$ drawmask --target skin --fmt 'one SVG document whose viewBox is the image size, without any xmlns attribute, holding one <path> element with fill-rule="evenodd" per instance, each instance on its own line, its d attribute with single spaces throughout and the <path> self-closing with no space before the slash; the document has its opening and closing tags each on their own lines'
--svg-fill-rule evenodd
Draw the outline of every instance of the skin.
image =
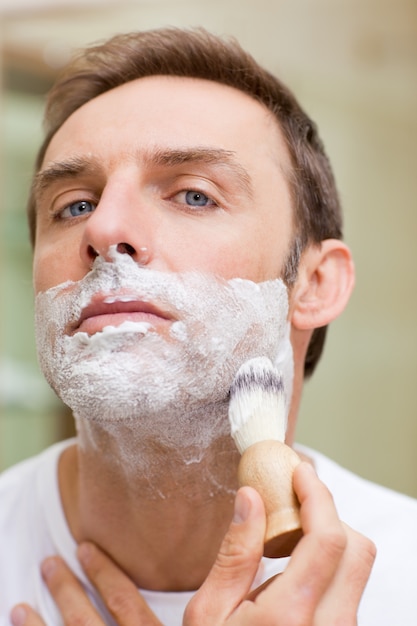
<svg viewBox="0 0 417 626">
<path fill-rule="evenodd" d="M 295 469 L 294 486 L 301 503 L 301 513 L 305 535 L 293 552 L 290 563 L 285 572 L 253 592 L 249 592 L 262 553 L 265 522 L 263 504 L 257 492 L 248 487 L 242 488 L 237 494 L 234 517 L 221 546 L 217 559 L 205 582 L 187 607 L 184 618 L 184 626 L 200 624 L 234 626 L 274 624 L 289 626 L 307 624 L 326 626 L 330 624 L 356 624 L 356 610 L 375 558 L 374 546 L 367 539 L 342 524 L 338 518 L 328 491 L 318 479 L 309 463 L 303 462 Z M 82 544 L 78 550 L 78 556 L 86 574 L 99 591 L 116 622 L 124 626 L 161 626 L 132 583 L 94 544 Z M 61 611 L 65 625 L 101 626 L 103 622 L 91 605 L 72 573 L 58 557 L 52 557 L 43 563 L 43 577 Z M 43 621 L 28 605 L 18 605 L 11 614 L 14 626 L 45 626 Z M 320 569 L 315 566 L 320 558 Z"/>
<path fill-rule="evenodd" d="M 164 271 L 204 270 L 227 279 L 238 276 L 257 282 L 280 276 L 294 232 L 290 194 L 287 179 L 291 167 L 286 147 L 278 126 L 264 107 L 236 89 L 202 80 L 152 76 L 129 83 L 96 98 L 74 113 L 54 136 L 46 154 L 38 184 L 38 221 L 34 261 L 34 291 L 42 291 L 68 280 L 78 281 L 87 274 L 98 251 L 105 257 L 113 244 L 142 263 L 144 247 L 147 266 Z M 265 518 L 262 501 L 254 490 L 243 488 L 232 505 L 237 459 L 232 442 L 221 444 L 223 463 L 218 462 L 219 444 L 213 444 L 201 463 L 185 470 L 178 458 L 160 460 L 172 470 L 162 477 L 164 492 L 175 492 L 178 484 L 187 485 L 190 491 L 164 502 L 144 498 L 139 475 L 134 482 L 118 470 L 120 451 L 97 425 L 86 436 L 81 415 L 80 433 L 85 445 L 67 449 L 60 460 L 59 479 L 64 509 L 73 536 L 80 545 L 80 560 L 119 624 L 159 624 L 136 591 L 136 585 L 151 589 L 199 589 L 184 616 L 184 626 L 199 624 L 328 624 L 343 616 L 346 624 L 355 624 L 358 603 L 374 560 L 373 545 L 339 521 L 331 496 L 307 463 L 301 464 L 294 475 L 294 487 L 301 503 L 304 537 L 298 545 L 286 572 L 260 593 L 247 599 L 261 557 Z M 291 337 L 295 361 L 295 383 L 288 430 L 288 444 L 292 442 L 302 385 L 302 364 L 313 328 L 331 322 L 343 309 L 353 288 L 354 272 L 349 250 L 341 241 L 327 240 L 319 247 L 310 247 L 303 253 L 297 281 L 290 294 Z M 55 557 L 44 564 L 43 574 L 67 624 L 103 624 L 64 563 Z M 230 491 L 210 498 L 201 484 L 201 470 L 215 466 L 219 479 Z M 20 606 L 13 614 L 14 624 L 44 624 L 29 607 Z M 191 206 L 186 192 L 191 189 L 210 198 L 200 207 Z M 74 218 L 74 202 L 87 201 L 87 213 Z M 89 322 L 91 333 L 101 329 L 107 322 L 98 316 Z M 99 442 L 111 455 L 98 455 L 88 441 Z M 142 449 L 140 453 L 155 462 L 155 450 Z M 130 434 L 121 429 L 119 437 L 127 446 Z M 123 537 L 117 532 L 119 520 L 123 518 Z M 139 567 L 132 555 L 139 553 L 143 556 Z"/>
</svg>

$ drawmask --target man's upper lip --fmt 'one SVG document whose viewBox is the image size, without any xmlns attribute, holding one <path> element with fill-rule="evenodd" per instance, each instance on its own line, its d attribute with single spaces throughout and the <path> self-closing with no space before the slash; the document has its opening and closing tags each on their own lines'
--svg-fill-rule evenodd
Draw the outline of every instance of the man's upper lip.
<svg viewBox="0 0 417 626">
<path fill-rule="evenodd" d="M 152 303 L 141 300 L 140 298 L 130 294 L 109 294 L 107 295 L 95 296 L 89 304 L 81 311 L 81 315 L 72 328 L 72 332 L 76 331 L 81 325 L 83 321 L 89 318 L 104 315 L 123 313 L 143 313 L 152 314 L 163 319 L 171 321 L 175 320 L 174 316 L 168 312 L 161 309 Z"/>
</svg>

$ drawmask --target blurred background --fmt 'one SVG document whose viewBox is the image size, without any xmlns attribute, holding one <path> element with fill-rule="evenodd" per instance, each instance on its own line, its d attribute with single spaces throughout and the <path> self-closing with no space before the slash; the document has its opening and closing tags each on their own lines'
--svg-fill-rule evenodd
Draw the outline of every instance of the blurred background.
<svg viewBox="0 0 417 626">
<path fill-rule="evenodd" d="M 123 31 L 166 26 L 204 26 L 215 33 L 235 36 L 260 62 L 287 82 L 318 125 L 333 164 L 345 210 L 346 239 L 353 249 L 357 271 L 357 287 L 347 311 L 330 329 L 324 359 L 305 390 L 297 436 L 299 442 L 315 447 L 362 476 L 417 497 L 417 3 L 413 0 L 134 0 L 0 0 L 0 201 L 0 469 L 37 452 L 53 441 L 72 434 L 72 419 L 56 400 L 37 370 L 32 323 L 31 257 L 25 218 L 25 207 L 34 156 L 41 139 L 41 120 L 45 92 L 75 48 Z"/>
</svg>

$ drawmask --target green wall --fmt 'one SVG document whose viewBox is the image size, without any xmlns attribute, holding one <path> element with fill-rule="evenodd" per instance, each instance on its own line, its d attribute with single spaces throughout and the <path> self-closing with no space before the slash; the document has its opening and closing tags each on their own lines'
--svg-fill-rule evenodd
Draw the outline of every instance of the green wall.
<svg viewBox="0 0 417 626">
<path fill-rule="evenodd" d="M 55 398 L 39 373 L 35 353 L 33 327 L 33 299 L 31 283 L 31 251 L 28 240 L 25 211 L 28 188 L 33 166 L 33 156 L 41 138 L 40 123 L 43 104 L 41 98 L 5 92 L 2 103 L 2 167 L 1 172 L 2 188 L 0 222 L 1 260 L 0 272 L 1 288 L 0 313 L 0 400 L 0 467 L 3 468 L 42 449 L 55 439 L 57 431 L 55 416 Z"/>
</svg>

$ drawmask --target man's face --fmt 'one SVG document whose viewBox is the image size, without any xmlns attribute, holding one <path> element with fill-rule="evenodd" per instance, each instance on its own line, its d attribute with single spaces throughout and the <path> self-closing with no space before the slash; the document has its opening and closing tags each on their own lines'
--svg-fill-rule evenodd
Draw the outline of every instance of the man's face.
<svg viewBox="0 0 417 626">
<path fill-rule="evenodd" d="M 260 104 L 238 90 L 209 81 L 174 77 L 149 77 L 128 83 L 94 99 L 75 112 L 63 125 L 52 139 L 45 156 L 38 187 L 38 208 L 34 271 L 35 292 L 44 291 L 67 280 L 78 281 L 88 273 L 96 253 L 107 256 L 110 246 L 125 244 L 135 260 L 144 254 L 148 268 L 169 272 L 202 271 L 227 279 L 239 277 L 258 282 L 278 277 L 289 249 L 292 232 L 292 214 L 290 194 L 286 174 L 291 168 L 285 143 L 271 114 Z"/>
<path fill-rule="evenodd" d="M 49 383 L 77 415 L 111 423 L 129 419 L 140 425 L 143 440 L 147 426 L 160 442 L 163 433 L 168 433 L 171 445 L 176 432 L 175 446 L 198 440 L 199 445 L 228 430 L 223 416 L 231 383 L 242 362 L 255 356 L 267 356 L 279 366 L 285 378 L 287 406 L 291 395 L 292 353 L 289 338 L 287 289 L 279 278 L 293 233 L 290 195 L 285 174 L 290 167 L 284 142 L 267 109 L 235 89 L 202 80 L 154 77 L 134 81 L 96 98 L 74 113 L 51 140 L 37 183 L 38 215 L 34 268 L 37 340 L 41 366 Z M 181 418 L 204 407 L 203 429 L 199 420 Z M 216 409 L 209 420 L 207 407 L 222 406 L 220 419 Z"/>
</svg>

